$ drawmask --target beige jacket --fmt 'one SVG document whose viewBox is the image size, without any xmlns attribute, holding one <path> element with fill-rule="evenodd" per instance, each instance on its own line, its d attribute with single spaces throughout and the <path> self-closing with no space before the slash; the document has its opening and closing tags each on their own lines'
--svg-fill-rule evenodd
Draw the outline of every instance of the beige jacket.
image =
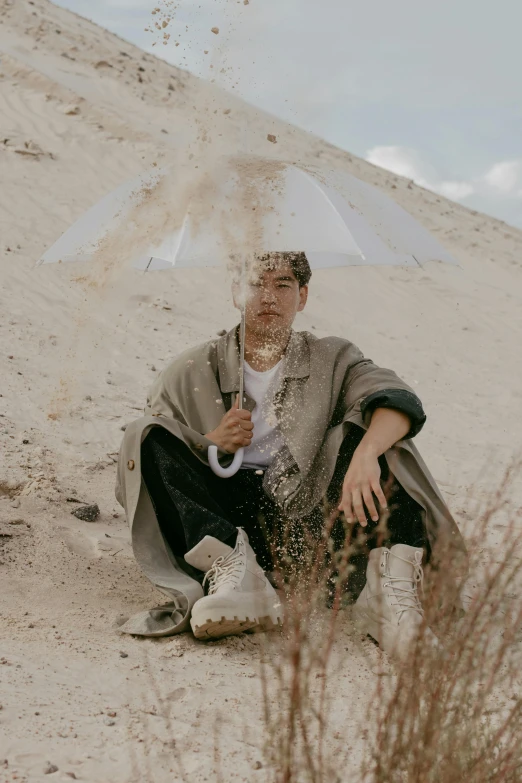
<svg viewBox="0 0 522 783">
<path fill-rule="evenodd" d="M 183 441 L 201 461 L 207 462 L 207 448 L 212 443 L 201 434 L 215 429 L 239 392 L 239 354 L 236 328 L 222 337 L 184 352 L 161 373 L 151 389 L 144 416 L 127 427 L 120 451 L 116 497 L 126 510 L 136 559 L 150 580 L 174 601 L 171 605 L 147 612 L 129 621 L 121 631 L 145 635 L 166 635 L 187 629 L 191 606 L 203 593 L 199 582 L 192 578 L 185 563 L 177 560 L 166 546 L 141 475 L 140 446 L 152 426 L 161 426 Z M 286 444 L 265 475 L 265 489 L 288 517 L 305 516 L 321 500 L 331 480 L 340 446 L 351 423 L 366 428 L 369 422 L 364 420 L 360 406 L 369 395 L 389 389 L 412 390 L 393 371 L 381 368 L 365 358 L 355 345 L 338 337 L 318 338 L 306 332 L 293 332 L 285 355 L 284 379 L 275 399 L 276 414 Z M 450 540 L 457 551 L 466 552 L 457 527 L 430 473 L 412 442 L 404 439 L 385 454 L 391 471 L 406 490 L 424 509 L 426 526 L 432 549 L 440 538 Z M 245 395 L 244 406 L 251 410 L 255 403 Z M 232 456 L 221 453 L 225 465 Z"/>
</svg>

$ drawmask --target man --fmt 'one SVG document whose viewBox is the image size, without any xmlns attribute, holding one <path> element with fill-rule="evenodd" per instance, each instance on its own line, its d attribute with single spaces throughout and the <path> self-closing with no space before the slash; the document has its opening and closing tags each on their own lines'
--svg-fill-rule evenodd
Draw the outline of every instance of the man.
<svg viewBox="0 0 522 783">
<path fill-rule="evenodd" d="M 366 531 L 370 550 L 366 583 L 354 609 L 360 627 L 391 652 L 406 646 L 422 623 L 422 609 L 417 591 L 423 555 L 441 538 L 451 540 L 456 550 L 464 551 L 462 540 L 436 486 L 410 439 L 420 431 L 426 419 L 417 395 L 391 371 L 377 367 L 351 343 L 338 337 L 321 338 L 292 330 L 293 319 L 306 305 L 311 272 L 305 253 L 272 253 L 259 258 L 248 286 L 246 302 L 244 410 L 238 408 L 239 370 L 238 329 L 181 355 L 164 370 L 151 390 L 145 416 L 127 428 L 120 456 L 118 498 L 125 507 L 132 530 L 135 556 L 149 578 L 173 599 L 173 603 L 129 621 L 122 631 L 159 636 L 187 629 L 188 619 L 197 638 L 212 638 L 281 624 L 283 613 L 279 598 L 267 576 L 274 566 L 274 553 L 281 550 L 281 530 L 290 524 L 295 532 L 282 546 L 293 546 L 292 557 L 299 560 L 306 532 L 320 536 L 326 508 L 344 516 L 349 529 Z M 217 478 L 208 466 L 207 449 L 215 443 L 225 464 L 239 448 L 245 448 L 244 466 L 232 479 Z M 375 528 L 388 502 L 382 487 L 392 485 L 385 546 L 376 546 Z M 234 286 L 234 302 L 238 307 L 240 290 Z"/>
</svg>

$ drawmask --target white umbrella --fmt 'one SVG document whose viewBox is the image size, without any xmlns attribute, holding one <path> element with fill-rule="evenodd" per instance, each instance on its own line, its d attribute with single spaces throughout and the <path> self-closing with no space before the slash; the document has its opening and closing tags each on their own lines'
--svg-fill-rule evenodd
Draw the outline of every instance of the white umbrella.
<svg viewBox="0 0 522 783">
<path fill-rule="evenodd" d="M 455 264 L 455 259 L 409 214 L 378 190 L 348 174 L 307 168 L 301 165 L 248 156 L 221 159 L 210 171 L 185 171 L 162 170 L 142 176 L 110 193 L 88 211 L 44 254 L 39 263 L 81 261 L 93 258 L 105 240 L 124 226 L 127 234 L 134 232 L 140 240 L 129 246 L 129 260 L 137 269 L 154 270 L 176 267 L 200 267 L 226 265 L 234 255 L 244 260 L 265 252 L 304 251 L 312 269 L 352 265 L 398 265 L 417 266 L 432 260 Z M 243 463 L 243 449 L 239 449 L 228 469 L 220 466 L 216 446 L 209 448 L 209 462 L 215 473 L 223 477 L 234 475 Z M 245 313 L 242 307 L 240 340 L 241 362 L 239 405 L 243 403 L 243 378 Z M 145 224 L 153 210 L 164 212 L 164 218 L 151 232 Z M 156 203 L 152 197 L 148 207 L 143 195 L 162 194 Z"/>
</svg>

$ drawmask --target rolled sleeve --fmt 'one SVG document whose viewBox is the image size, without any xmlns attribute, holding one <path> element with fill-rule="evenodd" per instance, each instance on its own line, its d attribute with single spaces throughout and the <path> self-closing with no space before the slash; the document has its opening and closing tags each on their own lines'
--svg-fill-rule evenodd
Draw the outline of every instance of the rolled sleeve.
<svg viewBox="0 0 522 783">
<path fill-rule="evenodd" d="M 376 408 L 389 408 L 397 410 L 410 417 L 411 427 L 404 439 L 410 439 L 417 435 L 421 430 L 426 420 L 426 416 L 421 402 L 415 393 L 401 389 L 385 389 L 371 394 L 362 400 L 361 405 L 361 412 L 364 420 L 368 422 Z"/>
</svg>

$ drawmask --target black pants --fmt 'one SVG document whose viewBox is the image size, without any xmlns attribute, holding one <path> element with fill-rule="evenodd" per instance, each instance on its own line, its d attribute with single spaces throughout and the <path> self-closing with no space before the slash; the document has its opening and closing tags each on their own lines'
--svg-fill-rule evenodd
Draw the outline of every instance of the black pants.
<svg viewBox="0 0 522 783">
<path fill-rule="evenodd" d="M 181 441 L 161 427 L 154 427 L 142 444 L 142 474 L 164 536 L 174 554 L 181 557 L 208 535 L 234 545 L 237 527 L 244 528 L 261 566 L 266 570 L 272 570 L 274 545 L 284 522 L 277 507 L 265 493 L 262 486 L 263 476 L 250 469 L 241 470 L 230 479 L 219 478 L 204 464 Z M 367 549 L 382 545 L 391 546 L 399 542 L 418 547 L 427 547 L 427 540 L 420 506 L 411 498 L 389 472 L 386 460 L 380 457 L 381 480 L 386 489 L 390 510 L 385 541 L 379 540 L 376 533 L 376 524 L 367 516 L 368 526 L 364 528 L 357 524 L 353 527 L 352 538 L 364 539 Z M 351 427 L 350 433 L 344 441 L 340 450 L 334 474 L 325 499 L 327 507 L 335 508 L 340 499 L 342 484 L 353 454 L 364 434 L 363 429 Z M 322 506 L 299 523 L 319 536 L 324 524 L 324 507 Z M 337 547 L 343 544 L 345 529 L 340 518 L 331 532 Z"/>
</svg>

